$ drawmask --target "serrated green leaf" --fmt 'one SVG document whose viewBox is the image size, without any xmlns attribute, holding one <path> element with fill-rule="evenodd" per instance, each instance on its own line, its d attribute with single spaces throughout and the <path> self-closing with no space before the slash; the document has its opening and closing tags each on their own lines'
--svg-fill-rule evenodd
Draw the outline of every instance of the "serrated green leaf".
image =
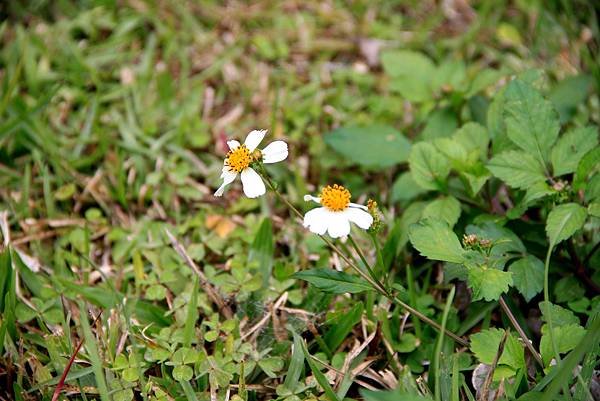
<svg viewBox="0 0 600 401">
<path fill-rule="evenodd" d="M 453 227 L 459 219 L 461 212 L 460 202 L 455 198 L 451 196 L 447 196 L 431 201 L 425 208 L 422 213 L 423 218 L 430 218 L 439 220 L 443 220 L 451 227 Z"/>
<path fill-rule="evenodd" d="M 580 283 L 579 279 L 572 275 L 571 275 L 560 278 L 556 283 L 554 287 L 553 292 L 555 296 L 555 301 L 559 303 L 565 303 L 573 301 L 580 300 L 585 297 L 585 290 Z"/>
<path fill-rule="evenodd" d="M 574 324 L 579 324 L 579 320 L 573 312 L 558 305 L 550 303 L 550 307 L 548 308 L 546 303 L 547 302 L 543 301 L 539 303 L 539 307 L 542 313 L 542 319 L 544 322 L 548 322 L 549 314 L 551 314 L 553 327 L 557 327 L 565 325 Z"/>
<path fill-rule="evenodd" d="M 496 328 L 491 328 L 472 335 L 470 338 L 470 346 L 471 350 L 480 361 L 486 364 L 491 365 L 497 354 L 499 349 L 500 342 L 504 334 L 504 331 Z M 525 368 L 524 347 L 514 335 L 509 334 L 505 343 L 502 354 L 498 361 L 498 365 L 505 365 L 515 369 Z"/>
<path fill-rule="evenodd" d="M 414 180 L 410 171 L 408 171 L 400 175 L 395 181 L 392 187 L 391 199 L 393 202 L 402 201 L 409 201 L 428 191 L 416 184 Z"/>
<path fill-rule="evenodd" d="M 389 167 L 406 161 L 410 151 L 411 145 L 408 139 L 393 127 L 384 125 L 371 125 L 369 126 L 352 126 L 339 128 L 324 136 L 324 141 L 337 152 L 341 154 L 352 162 L 361 165 L 380 169 Z"/>
<path fill-rule="evenodd" d="M 597 176 L 600 171 L 600 147 L 597 147 L 584 155 L 578 164 L 576 172 L 573 178 L 573 188 L 577 190 L 586 189 L 586 198 L 591 199 L 588 195 L 586 185 L 588 185 L 594 176 Z"/>
<path fill-rule="evenodd" d="M 411 225 L 409 229 L 409 237 L 413 247 L 419 251 L 421 255 L 434 260 L 439 260 L 457 263 L 462 263 L 464 259 L 464 251 L 456 235 L 444 220 L 424 219 L 416 223 Z"/>
<path fill-rule="evenodd" d="M 539 161 L 542 165 L 546 165 L 549 159 L 550 150 L 557 138 L 560 130 L 559 117 L 551 102 L 545 99 L 538 91 L 528 84 L 520 80 L 514 80 L 508 86 L 504 94 L 504 112 L 507 137 L 517 146 Z"/>
<path fill-rule="evenodd" d="M 304 280 L 309 282 L 322 291 L 330 293 L 340 294 L 345 293 L 357 293 L 365 291 L 372 291 L 373 289 L 370 284 L 360 277 L 336 270 L 325 268 L 318 268 L 295 273 L 292 277 Z"/>
<path fill-rule="evenodd" d="M 487 154 L 489 143 L 489 136 L 486 128 L 479 124 L 474 122 L 469 122 L 464 125 L 453 134 L 453 139 L 462 145 L 468 152 L 477 151 L 478 156 L 487 159 Z"/>
<path fill-rule="evenodd" d="M 498 300 L 501 295 L 509 290 L 509 287 L 513 285 L 512 273 L 492 268 L 478 267 L 471 267 L 468 271 L 468 286 L 472 289 L 473 293 L 472 296 L 474 301 L 482 299 L 489 301 Z"/>
<path fill-rule="evenodd" d="M 553 336 L 559 353 L 564 353 L 570 351 L 575 348 L 585 335 L 585 329 L 577 324 L 566 324 L 568 325 L 557 326 L 553 326 Z M 540 342 L 540 352 L 545 365 L 547 366 L 554 356 L 554 353 L 549 331 L 549 327 L 545 326 L 545 331 Z"/>
<path fill-rule="evenodd" d="M 592 127 L 581 127 L 572 130 L 563 135 L 552 149 L 551 157 L 553 168 L 553 173 L 555 177 L 574 172 L 577 168 L 579 162 L 584 155 L 598 145 L 598 133 L 596 128 Z"/>
<path fill-rule="evenodd" d="M 432 144 L 425 142 L 421 142 L 414 145 L 411 150 L 410 155 L 408 159 L 410 171 L 415 182 L 424 189 L 433 190 L 438 190 L 443 189 L 447 177 L 450 171 L 450 165 L 448 161 Z"/>
<path fill-rule="evenodd" d="M 552 247 L 564 240 L 569 238 L 577 231 L 582 228 L 587 216 L 587 210 L 582 206 L 575 203 L 569 203 L 565 204 L 559 205 L 550 211 L 546 223 L 546 232 Z"/>
<path fill-rule="evenodd" d="M 526 153 L 519 151 L 506 151 L 493 157 L 488 164 L 487 167 L 493 175 L 507 183 L 510 187 L 525 189 L 535 184 L 546 180 L 543 168 L 537 160 L 532 156 Z"/>
<path fill-rule="evenodd" d="M 528 255 L 516 261 L 510 265 L 508 271 L 513 274 L 514 285 L 527 301 L 529 301 L 543 289 L 544 271 L 544 263 L 536 257 L 532 255 Z"/>
</svg>

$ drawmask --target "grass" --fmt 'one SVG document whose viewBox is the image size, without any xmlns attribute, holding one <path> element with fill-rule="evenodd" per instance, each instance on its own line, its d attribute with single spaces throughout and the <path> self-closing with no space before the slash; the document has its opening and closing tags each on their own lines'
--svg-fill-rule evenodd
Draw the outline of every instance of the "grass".
<svg viewBox="0 0 600 401">
<path fill-rule="evenodd" d="M 467 347 L 457 349 L 433 328 L 375 292 L 332 296 L 291 276 L 310 267 L 344 266 L 276 197 L 244 198 L 238 182 L 223 198 L 214 198 L 228 138 L 242 140 L 249 130 L 268 127 L 270 139 L 286 139 L 291 149 L 289 161 L 268 168 L 268 173 L 293 205 L 306 212 L 302 196 L 330 182 L 343 182 L 356 194 L 376 194 L 386 225 L 380 251 L 366 234 L 352 237 L 377 274 L 398 284 L 399 301 L 462 337 L 494 325 L 509 328 L 495 304 L 479 302 L 455 312 L 468 296 L 467 289 L 441 280 L 439 264 L 423 262 L 409 245 L 402 215 L 409 213 L 410 203 L 392 188 L 407 167 L 404 161 L 382 169 L 369 168 L 334 151 L 323 135 L 340 126 L 382 124 L 394 127 L 412 140 L 450 130 L 469 120 L 484 122 L 491 97 L 508 77 L 532 68 L 545 71 L 547 88 L 559 98 L 583 85 L 589 95 L 573 104 L 556 102 L 561 116 L 575 122 L 600 123 L 597 8 L 582 1 L 537 3 L 495 1 L 449 2 L 447 9 L 429 1 L 278 2 L 158 1 L 11 1 L 0 6 L 0 109 L 0 211 L 7 211 L 0 257 L 0 388 L 8 390 L 0 399 L 50 399 L 69 365 L 60 399 L 103 400 L 241 400 L 385 399 L 367 391 L 396 389 L 424 397 L 428 373 L 434 398 L 474 399 L 470 378 L 476 362 Z M 381 51 L 406 48 L 429 55 L 436 65 L 464 61 L 470 81 L 492 69 L 500 78 L 467 99 L 442 97 L 421 103 L 410 102 L 390 87 L 392 81 L 381 65 Z M 570 368 L 585 356 L 584 344 L 566 357 L 549 389 L 554 395 L 568 383 Z M 593 356 L 587 355 L 577 391 L 585 395 L 583 382 L 593 380 Z M 577 85 L 557 89 L 556 81 L 578 76 Z M 70 366 L 69 361 L 80 340 L 85 343 Z M 121 354 L 130 366 L 115 367 Z M 589 331 L 582 344 L 594 343 Z"/>
</svg>

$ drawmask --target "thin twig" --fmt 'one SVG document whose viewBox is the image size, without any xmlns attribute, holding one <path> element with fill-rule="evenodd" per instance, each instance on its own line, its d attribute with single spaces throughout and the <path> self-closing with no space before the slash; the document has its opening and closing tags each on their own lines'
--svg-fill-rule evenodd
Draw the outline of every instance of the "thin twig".
<svg viewBox="0 0 600 401">
<path fill-rule="evenodd" d="M 543 362 L 539 353 L 534 349 L 532 342 L 528 338 L 526 334 L 520 326 L 518 322 L 515 317 L 510 310 L 503 297 L 501 296 L 499 299 L 499 303 L 514 327 L 530 352 L 536 361 L 542 368 L 544 367 Z"/>
<path fill-rule="evenodd" d="M 174 250 L 183 258 L 186 263 L 199 278 L 200 279 L 200 283 L 207 295 L 223 314 L 227 319 L 231 319 L 233 317 L 233 313 L 229 306 L 225 303 L 219 294 L 215 291 L 202 270 L 198 267 L 182 245 L 168 229 L 165 231 L 169 239 Z"/>
<path fill-rule="evenodd" d="M 492 382 L 493 374 L 495 370 L 499 360 L 503 352 L 504 346 L 509 334 L 508 330 L 506 330 L 499 344 L 499 347 L 491 365 L 481 390 L 479 398 L 479 401 L 486 400 L 490 397 L 488 397 L 489 388 Z"/>
</svg>

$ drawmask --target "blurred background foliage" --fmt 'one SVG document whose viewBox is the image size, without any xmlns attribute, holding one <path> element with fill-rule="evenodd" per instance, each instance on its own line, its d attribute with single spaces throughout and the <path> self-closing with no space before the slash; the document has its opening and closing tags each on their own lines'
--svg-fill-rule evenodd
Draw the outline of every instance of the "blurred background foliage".
<svg viewBox="0 0 600 401">
<path fill-rule="evenodd" d="M 173 383 L 189 383 L 191 371 L 210 378 L 196 380 L 194 389 L 223 388 L 239 373 L 241 359 L 257 394 L 275 390 L 282 398 L 306 392 L 289 380 L 277 381 L 302 355 L 288 356 L 291 340 L 279 332 L 285 324 L 273 322 L 247 337 L 243 337 L 284 292 L 288 304 L 305 312 L 288 311 L 288 320 L 317 338 L 321 350 L 335 350 L 360 320 L 356 299 L 336 298 L 300 284 L 289 276 L 307 263 L 329 266 L 329 253 L 269 198 L 248 200 L 236 185 L 221 199 L 214 198 L 228 139 L 243 139 L 250 129 L 269 128 L 269 137 L 289 141 L 290 160 L 268 169 L 294 203 L 327 183 L 342 182 L 363 202 L 367 193 L 381 203 L 390 228 L 420 191 L 405 174 L 411 143 L 449 136 L 470 120 L 487 126 L 491 98 L 512 76 L 532 69 L 543 71 L 535 85 L 551 99 L 564 124 L 600 123 L 600 60 L 598 16 L 600 3 L 585 1 L 431 0 L 371 1 L 91 1 L 4 1 L 0 6 L 0 209 L 9 211 L 6 226 L 22 263 L 14 318 L 21 339 L 5 349 L 1 382 L 7 388 L 32 390 L 23 398 L 49 397 L 75 345 L 68 332 L 96 343 L 99 352 L 83 347 L 86 360 L 73 387 L 97 386 L 97 393 L 131 399 L 133 388 L 152 398 L 190 396 L 191 386 Z M 185 240 L 188 251 L 237 312 L 235 319 L 221 319 L 164 236 L 166 227 Z M 427 292 L 432 270 L 421 270 L 419 308 L 438 318 L 444 303 Z M 321 351 L 320 358 L 341 369 L 346 354 Z M 414 373 L 421 373 L 424 354 L 414 353 L 405 361 Z M 406 337 L 396 347 L 408 354 L 415 350 L 420 340 Z M 84 325 L 82 315 L 94 316 L 104 309 L 98 328 Z M 197 355 L 188 350 L 203 343 L 209 351 Z M 382 373 L 378 383 L 389 384 Z"/>
</svg>

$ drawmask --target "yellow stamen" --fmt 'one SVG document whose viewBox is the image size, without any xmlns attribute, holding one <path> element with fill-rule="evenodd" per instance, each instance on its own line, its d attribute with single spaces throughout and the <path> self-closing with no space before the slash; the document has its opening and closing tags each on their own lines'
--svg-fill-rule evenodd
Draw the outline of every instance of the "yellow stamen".
<svg viewBox="0 0 600 401">
<path fill-rule="evenodd" d="M 327 186 L 322 190 L 321 197 L 321 204 L 332 211 L 340 211 L 345 210 L 348 206 L 350 202 L 351 195 L 349 191 L 342 186 L 336 184 L 332 186 Z"/>
<path fill-rule="evenodd" d="M 254 160 L 254 156 L 250 152 L 246 145 L 241 145 L 234 149 L 229 151 L 227 155 L 225 160 L 225 164 L 233 171 L 238 173 L 242 171 L 250 165 Z"/>
</svg>

